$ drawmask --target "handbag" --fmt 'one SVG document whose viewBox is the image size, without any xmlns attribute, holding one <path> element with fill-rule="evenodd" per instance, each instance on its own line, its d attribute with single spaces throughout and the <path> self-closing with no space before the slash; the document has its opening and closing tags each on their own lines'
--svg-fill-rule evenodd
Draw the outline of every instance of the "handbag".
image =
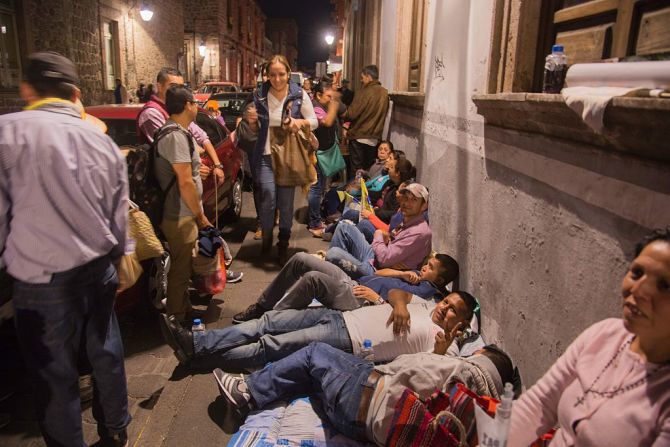
<svg viewBox="0 0 670 447">
<path fill-rule="evenodd" d="M 317 180 L 317 175 L 315 167 L 316 159 L 310 143 L 311 129 L 305 125 L 299 132 L 293 133 L 282 127 L 270 127 L 269 131 L 271 155 L 276 184 L 280 186 L 304 186 L 314 184 Z"/>
<path fill-rule="evenodd" d="M 128 222 L 128 235 L 136 241 L 135 252 L 139 261 L 162 256 L 164 252 L 164 248 L 157 236 L 150 220 L 146 214 L 140 210 L 137 204 L 129 200 L 129 204 L 130 208 Z"/>
<path fill-rule="evenodd" d="M 475 405 L 482 407 L 488 412 L 494 411 L 497 401 L 493 398 L 479 396 L 460 383 L 456 383 L 450 390 L 449 395 L 441 391 L 435 391 L 424 403 L 416 393 L 409 389 L 405 390 L 396 405 L 391 427 L 386 442 L 386 446 L 415 447 L 443 446 L 448 447 L 476 447 L 478 443 L 474 410 Z"/>
<path fill-rule="evenodd" d="M 323 150 L 316 151 L 316 155 L 320 169 L 325 177 L 329 177 L 343 170 L 347 166 L 341 153 L 337 136 L 334 143 L 330 148 Z"/>
<path fill-rule="evenodd" d="M 119 287 L 118 285 L 117 293 L 130 288 L 138 281 L 143 271 L 142 267 L 138 259 L 136 252 L 131 252 L 133 253 L 123 255 L 119 264 L 118 271 Z"/>
</svg>

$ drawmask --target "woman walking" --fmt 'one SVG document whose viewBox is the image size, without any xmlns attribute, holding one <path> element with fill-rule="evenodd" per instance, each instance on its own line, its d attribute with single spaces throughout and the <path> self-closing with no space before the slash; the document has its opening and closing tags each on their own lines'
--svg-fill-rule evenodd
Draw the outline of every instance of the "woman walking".
<svg viewBox="0 0 670 447">
<path fill-rule="evenodd" d="M 337 134 L 338 129 L 337 124 L 337 115 L 339 104 L 340 93 L 332 89 L 332 84 L 326 79 L 312 85 L 314 111 L 318 120 L 319 127 L 314 132 L 319 142 L 318 152 L 330 149 L 338 143 Z M 325 226 L 321 218 L 321 202 L 328 179 L 319 163 L 316 164 L 317 177 L 317 182 L 310 187 L 308 197 L 309 219 L 308 230 L 316 237 L 321 237 L 323 233 Z"/>
<path fill-rule="evenodd" d="M 278 247 L 279 263 L 283 265 L 287 260 L 287 250 L 291 233 L 295 187 L 291 186 L 280 186 L 276 184 L 271 153 L 271 135 L 270 128 L 281 128 L 284 120 L 284 126 L 289 132 L 296 133 L 304 126 L 309 126 L 313 131 L 318 124 L 310 98 L 301 87 L 290 81 L 291 69 L 286 58 L 281 55 L 274 55 L 269 59 L 266 70 L 269 80 L 264 82 L 255 93 L 254 97 L 260 128 L 252 162 L 252 166 L 255 186 L 260 192 L 260 204 L 259 208 L 262 233 L 262 254 L 268 253 L 272 246 L 275 209 L 279 210 L 279 224 Z M 283 111 L 290 108 L 288 117 L 283 118 Z"/>
</svg>

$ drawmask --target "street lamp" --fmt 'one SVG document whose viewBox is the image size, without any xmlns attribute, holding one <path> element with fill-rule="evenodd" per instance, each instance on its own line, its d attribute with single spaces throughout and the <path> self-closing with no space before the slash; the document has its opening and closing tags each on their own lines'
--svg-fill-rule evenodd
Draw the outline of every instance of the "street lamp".
<svg viewBox="0 0 670 447">
<path fill-rule="evenodd" d="M 140 8 L 140 15 L 143 21 L 147 22 L 151 20 L 153 16 L 154 12 L 149 7 L 146 3 L 142 3 L 142 4 Z"/>
<path fill-rule="evenodd" d="M 201 57 L 205 57 L 206 51 L 206 45 L 204 41 L 201 41 L 199 46 L 198 48 L 199 54 Z"/>
<path fill-rule="evenodd" d="M 334 36 L 330 33 L 325 36 L 325 40 L 328 45 L 332 45 L 334 41 Z"/>
</svg>

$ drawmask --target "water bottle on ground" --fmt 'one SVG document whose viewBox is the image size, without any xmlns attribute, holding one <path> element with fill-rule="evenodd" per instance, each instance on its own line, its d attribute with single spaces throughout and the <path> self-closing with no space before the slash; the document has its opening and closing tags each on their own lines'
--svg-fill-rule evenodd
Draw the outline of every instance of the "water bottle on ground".
<svg viewBox="0 0 670 447">
<path fill-rule="evenodd" d="M 359 357 L 365 360 L 372 362 L 374 362 L 374 353 L 372 345 L 372 341 L 368 339 L 365 339 L 362 346 L 361 350 L 359 354 Z"/>
<path fill-rule="evenodd" d="M 201 319 L 197 318 L 193 320 L 192 331 L 192 332 L 201 331 L 205 331 L 205 326 Z"/>
<path fill-rule="evenodd" d="M 560 93 L 564 85 L 567 69 L 567 58 L 564 52 L 564 47 L 561 45 L 554 45 L 552 48 L 552 53 L 547 56 L 545 60 L 545 66 L 543 82 L 543 93 L 551 93 L 556 94 Z"/>
</svg>

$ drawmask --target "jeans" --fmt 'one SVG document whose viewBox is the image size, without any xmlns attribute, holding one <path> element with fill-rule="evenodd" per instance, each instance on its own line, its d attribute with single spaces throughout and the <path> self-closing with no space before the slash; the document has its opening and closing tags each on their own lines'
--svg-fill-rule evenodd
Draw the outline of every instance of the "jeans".
<svg viewBox="0 0 670 447">
<path fill-rule="evenodd" d="M 248 376 L 246 382 L 250 392 L 259 408 L 263 408 L 274 401 L 312 394 L 319 398 L 329 420 L 337 430 L 351 438 L 359 440 L 366 440 L 365 424 L 356 421 L 363 389 L 374 367 L 372 363 L 341 351 L 322 343 L 312 343 L 306 347 Z"/>
<path fill-rule="evenodd" d="M 279 227 L 279 240 L 286 240 L 290 239 L 293 216 L 293 211 L 295 187 L 285 187 L 276 185 L 272 165 L 271 155 L 263 155 L 256 163 L 253 174 L 255 185 L 259 191 L 260 203 L 257 207 L 262 231 L 266 234 L 271 233 L 274 227 L 275 209 L 278 208 L 280 216 Z"/>
<path fill-rule="evenodd" d="M 278 360 L 306 346 L 313 341 L 320 341 L 347 352 L 352 352 L 352 343 L 341 312 L 325 308 L 314 309 L 269 311 L 260 318 L 218 330 L 209 330 L 193 333 L 196 358 L 190 364 L 196 368 L 209 369 L 219 367 L 225 370 L 246 370 L 261 367 L 269 362 Z"/>
<path fill-rule="evenodd" d="M 323 173 L 318 163 L 316 164 L 317 182 L 310 186 L 308 195 L 309 221 L 308 227 L 311 229 L 316 228 L 320 228 L 323 224 L 321 216 L 321 204 L 326 184 L 328 178 Z"/>
<path fill-rule="evenodd" d="M 355 210 L 351 209 L 346 209 L 342 214 L 341 219 L 349 220 L 356 224 L 357 227 L 365 237 L 366 241 L 371 244 L 373 239 L 374 233 L 376 231 L 376 227 L 366 218 L 360 219 L 360 211 Z"/>
<path fill-rule="evenodd" d="M 78 365 L 78 360 L 85 355 L 91 364 L 94 381 L 93 402 L 93 414 L 98 424 L 98 432 L 113 435 L 123 431 L 129 423 L 123 344 L 113 307 L 118 281 L 116 270 L 106 255 L 79 267 L 53 275 L 49 284 L 33 284 L 16 280 L 13 287 L 13 299 L 17 334 L 26 365 L 34 381 L 37 417 L 47 445 L 84 446 L 82 431 Z"/>
<path fill-rule="evenodd" d="M 359 222 L 360 215 L 360 211 L 349 208 L 346 208 L 343 212 L 341 218 L 343 220 L 349 220 L 355 224 Z"/>
<path fill-rule="evenodd" d="M 303 252 L 293 255 L 272 282 L 263 292 L 258 300 L 258 304 L 265 309 L 302 309 L 307 307 L 311 302 L 315 298 L 330 309 L 343 310 L 351 310 L 360 307 L 364 301 L 355 297 L 352 291 L 357 282 L 351 280 L 339 267 Z"/>
<path fill-rule="evenodd" d="M 367 171 L 369 168 L 375 161 L 377 155 L 377 151 L 376 147 L 365 144 L 355 140 L 349 140 L 349 155 L 351 166 L 350 180 L 354 177 L 357 170 L 362 169 Z"/>
<path fill-rule="evenodd" d="M 375 256 L 371 244 L 366 241 L 365 236 L 360 232 L 356 226 L 344 223 L 340 223 L 337 227 L 329 248 L 326 254 L 326 260 L 338 266 L 351 278 L 357 279 L 363 276 L 374 274 L 375 270 L 372 264 Z"/>
</svg>

